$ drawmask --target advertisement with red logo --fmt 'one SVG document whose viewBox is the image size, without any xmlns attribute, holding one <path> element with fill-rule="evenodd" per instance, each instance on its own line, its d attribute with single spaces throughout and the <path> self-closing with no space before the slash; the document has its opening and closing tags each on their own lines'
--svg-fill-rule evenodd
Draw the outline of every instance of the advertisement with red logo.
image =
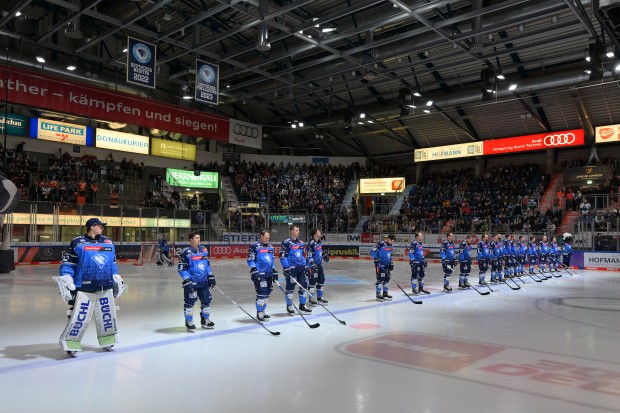
<svg viewBox="0 0 620 413">
<path fill-rule="evenodd" d="M 487 140 L 483 141 L 483 155 L 493 155 L 529 151 L 534 151 L 547 149 L 560 148 L 584 145 L 584 131 L 580 129 L 571 130 L 522 136 L 510 138 Z"/>
<path fill-rule="evenodd" d="M 9 102 L 78 115 L 83 117 L 130 124 L 176 132 L 199 137 L 229 142 L 229 118 L 209 114 L 183 107 L 160 103 L 155 100 L 82 84 L 22 69 L 9 69 L 9 75 L 6 74 L 6 68 L 0 67 L 0 93 L 7 96 Z"/>
<path fill-rule="evenodd" d="M 609 125 L 601 127 L 595 127 L 595 139 L 596 143 L 607 143 L 616 142 L 620 141 L 620 124 L 614 125 Z"/>
</svg>

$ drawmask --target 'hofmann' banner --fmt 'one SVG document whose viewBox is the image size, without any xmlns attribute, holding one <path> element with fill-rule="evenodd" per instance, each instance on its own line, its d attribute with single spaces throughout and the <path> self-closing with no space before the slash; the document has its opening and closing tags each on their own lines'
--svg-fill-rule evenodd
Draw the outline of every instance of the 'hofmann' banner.
<svg viewBox="0 0 620 413">
<path fill-rule="evenodd" d="M 153 88 L 156 88 L 155 79 L 156 49 L 156 45 L 148 43 L 128 36 L 127 67 L 127 83 Z"/>
<path fill-rule="evenodd" d="M 229 143 L 244 146 L 260 149 L 262 148 L 262 126 L 260 125 L 239 121 L 234 119 L 229 119 Z"/>
<path fill-rule="evenodd" d="M 196 64 L 195 100 L 200 102 L 218 105 L 219 103 L 219 66 L 208 63 L 197 59 Z"/>
</svg>

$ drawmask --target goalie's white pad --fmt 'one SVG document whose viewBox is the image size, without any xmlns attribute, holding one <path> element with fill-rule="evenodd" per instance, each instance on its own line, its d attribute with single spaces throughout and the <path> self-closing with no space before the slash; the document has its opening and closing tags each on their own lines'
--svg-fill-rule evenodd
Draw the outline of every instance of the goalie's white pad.
<svg viewBox="0 0 620 413">
<path fill-rule="evenodd" d="M 112 346 L 118 342 L 118 333 L 117 326 L 116 309 L 113 291 L 110 289 L 105 291 L 99 291 L 96 293 L 95 318 L 96 323 L 98 340 L 101 347 Z M 119 287 L 123 286 L 119 283 Z"/>
<path fill-rule="evenodd" d="M 72 289 L 70 288 L 65 279 L 62 278 L 66 276 L 53 276 L 52 279 L 56 281 L 57 285 L 58 285 L 60 294 L 63 300 L 67 303 L 72 299 L 71 293 Z M 73 285 L 73 291 L 76 287 Z"/>
<path fill-rule="evenodd" d="M 81 351 L 81 341 L 83 336 L 92 317 L 94 308 L 94 301 L 96 297 L 95 293 L 87 293 L 78 291 L 75 298 L 75 303 L 68 323 L 60 338 L 59 342 L 61 347 L 64 351 Z"/>
</svg>

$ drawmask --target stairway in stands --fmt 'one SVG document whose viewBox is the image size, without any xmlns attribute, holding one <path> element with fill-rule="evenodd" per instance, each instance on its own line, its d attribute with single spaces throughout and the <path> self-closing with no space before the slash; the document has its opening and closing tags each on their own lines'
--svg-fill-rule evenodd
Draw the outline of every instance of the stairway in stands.
<svg viewBox="0 0 620 413">
<path fill-rule="evenodd" d="M 349 184 L 343 200 L 342 205 L 347 208 L 350 208 L 352 204 L 352 199 L 355 195 L 356 194 L 359 181 L 360 180 L 356 178 L 352 178 Z"/>
<path fill-rule="evenodd" d="M 239 205 L 237 194 L 235 193 L 233 185 L 231 180 L 229 176 L 224 176 L 220 175 L 221 182 L 222 184 L 222 188 L 226 196 L 226 201 L 225 205 L 228 207 L 238 207 Z"/>
<path fill-rule="evenodd" d="M 556 195 L 558 190 L 561 184 L 562 173 L 557 173 L 552 175 L 550 182 L 547 188 L 541 198 L 538 206 L 538 210 L 543 214 L 548 210 L 553 208 L 556 199 Z"/>
<path fill-rule="evenodd" d="M 557 229 L 556 234 L 562 234 L 566 232 L 571 232 L 572 224 L 578 218 L 581 213 L 580 211 L 567 211 L 564 215 L 561 223 Z"/>
<path fill-rule="evenodd" d="M 403 203 L 405 199 L 405 198 L 409 196 L 411 190 L 415 184 L 411 184 L 407 185 L 403 192 L 400 193 L 392 207 L 389 213 L 389 215 L 398 215 Z"/>
</svg>

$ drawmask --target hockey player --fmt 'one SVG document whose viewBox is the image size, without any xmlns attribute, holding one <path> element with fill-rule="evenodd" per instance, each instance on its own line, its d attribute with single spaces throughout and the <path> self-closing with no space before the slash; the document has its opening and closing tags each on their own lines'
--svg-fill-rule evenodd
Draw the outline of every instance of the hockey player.
<svg viewBox="0 0 620 413">
<path fill-rule="evenodd" d="M 507 234 L 504 241 L 502 248 L 503 255 L 504 261 L 504 276 L 507 278 L 512 278 L 513 274 L 513 270 L 516 262 L 516 258 L 515 256 L 516 250 L 514 247 L 514 238 L 511 234 Z"/>
<path fill-rule="evenodd" d="M 61 336 L 59 342 L 62 349 L 71 357 L 76 357 L 77 352 L 82 351 L 81 341 L 94 312 L 96 321 L 98 341 L 100 346 L 107 351 L 112 351 L 112 347 L 118 342 L 118 336 L 115 301 L 126 289 L 122 278 L 118 273 L 114 245 L 111 240 L 102 235 L 106 225 L 97 218 L 92 218 L 86 221 L 86 234 L 76 237 L 71 241 L 60 266 L 60 277 L 54 277 L 59 286 L 62 297 L 70 306 L 68 323 Z"/>
<path fill-rule="evenodd" d="M 495 234 L 490 244 L 491 260 L 491 277 L 490 282 L 494 284 L 503 281 L 502 268 L 502 255 L 503 257 L 502 247 L 503 243 L 502 243 L 500 234 Z"/>
<path fill-rule="evenodd" d="M 374 261 L 376 280 L 375 286 L 376 288 L 376 301 L 388 301 L 392 300 L 392 296 L 389 293 L 389 283 L 391 276 L 391 272 L 394 268 L 392 261 L 393 245 L 392 245 L 395 238 L 395 234 L 390 234 L 384 237 L 384 241 L 381 241 L 371 249 L 370 254 Z"/>
<path fill-rule="evenodd" d="M 558 266 L 559 260 L 559 254 L 557 245 L 556 238 L 557 237 L 553 236 L 549 244 L 549 262 L 550 272 L 559 272 Z"/>
<path fill-rule="evenodd" d="M 424 247 L 422 242 L 424 237 L 422 232 L 416 232 L 414 241 L 411 242 L 408 254 L 409 255 L 411 271 L 411 285 L 413 294 L 430 294 L 430 292 L 424 289 L 424 285 L 425 269 L 427 265 L 427 262 L 424 255 Z"/>
<path fill-rule="evenodd" d="M 543 235 L 541 240 L 538 245 L 539 255 L 539 267 L 544 273 L 546 265 L 548 271 L 550 272 L 551 266 L 549 262 L 549 258 L 550 250 L 549 244 L 547 240 L 547 236 Z"/>
<path fill-rule="evenodd" d="M 165 237 L 162 237 L 158 242 L 158 259 L 156 264 L 160 266 L 167 262 L 169 267 L 174 265 L 173 261 L 170 256 L 170 248 L 168 243 Z"/>
<path fill-rule="evenodd" d="M 489 240 L 489 234 L 483 234 L 481 240 L 478 245 L 478 253 L 477 257 L 479 269 L 479 285 L 487 285 L 485 279 L 485 275 L 488 269 L 490 259 Z"/>
<path fill-rule="evenodd" d="M 449 278 L 451 274 L 452 274 L 457 263 L 456 248 L 454 241 L 454 235 L 451 231 L 446 234 L 447 239 L 442 242 L 440 253 L 444 275 L 444 292 L 450 292 L 453 290 L 449 285 Z"/>
<path fill-rule="evenodd" d="M 570 262 L 572 254 L 572 235 L 569 233 L 564 233 L 563 236 L 564 244 L 562 254 L 563 264 L 566 268 L 570 267 Z"/>
<path fill-rule="evenodd" d="M 307 263 L 305 255 L 304 243 L 299 237 L 299 227 L 293 224 L 290 228 L 290 236 L 283 241 L 280 250 L 280 260 L 286 280 L 286 295 L 287 313 L 292 316 L 296 313 L 295 312 L 292 301 L 296 284 L 290 279 L 294 277 L 300 285 L 304 288 L 308 289 L 308 284 L 306 268 Z M 298 289 L 299 301 L 299 310 L 303 313 L 310 313 L 313 311 L 306 306 L 306 297 L 303 288 Z"/>
<path fill-rule="evenodd" d="M 325 262 L 329 261 L 329 256 L 326 250 L 323 250 L 323 246 L 321 240 L 322 235 L 320 229 L 315 228 L 310 231 L 311 238 L 308 244 L 308 249 L 307 253 L 308 259 L 308 265 L 310 270 L 309 291 L 312 296 L 308 298 L 311 305 L 318 305 L 319 302 L 324 305 L 328 303 L 328 300 L 323 299 L 323 287 L 325 283 L 325 275 L 322 265 L 325 257 L 326 257 Z"/>
<path fill-rule="evenodd" d="M 538 251 L 536 247 L 536 238 L 533 234 L 531 237 L 530 235 L 530 240 L 528 243 L 527 253 L 529 265 L 529 274 L 534 274 L 535 267 L 538 260 Z"/>
<path fill-rule="evenodd" d="M 210 307 L 212 295 L 209 289 L 215 287 L 216 283 L 215 277 L 210 267 L 209 257 L 208 249 L 200 244 L 201 240 L 200 233 L 196 231 L 189 234 L 189 238 L 190 246 L 184 249 L 179 256 L 178 271 L 182 279 L 182 286 L 184 290 L 184 309 L 185 325 L 188 331 L 193 333 L 196 327 L 193 321 L 193 315 L 194 305 L 199 298 L 201 305 L 201 328 L 210 329 L 214 328 L 214 323 L 210 319 Z"/>
<path fill-rule="evenodd" d="M 275 267 L 274 254 L 274 247 L 269 243 L 270 237 L 270 233 L 266 229 L 260 232 L 260 240 L 251 244 L 248 250 L 247 263 L 250 268 L 250 275 L 255 287 L 256 295 L 256 300 L 257 320 L 261 322 L 269 321 L 270 317 L 265 311 L 269 297 L 273 289 L 273 280 L 278 280 L 278 273 Z"/>
<path fill-rule="evenodd" d="M 467 235 L 464 241 L 460 244 L 459 253 L 460 270 L 459 279 L 459 289 L 464 289 L 469 288 L 468 282 L 468 278 L 471 271 L 472 260 L 471 253 L 472 246 L 471 245 L 471 236 Z"/>
<path fill-rule="evenodd" d="M 525 266 L 527 251 L 527 246 L 526 239 L 524 235 L 520 235 L 516 246 L 517 252 L 517 275 L 525 275 Z"/>
</svg>

